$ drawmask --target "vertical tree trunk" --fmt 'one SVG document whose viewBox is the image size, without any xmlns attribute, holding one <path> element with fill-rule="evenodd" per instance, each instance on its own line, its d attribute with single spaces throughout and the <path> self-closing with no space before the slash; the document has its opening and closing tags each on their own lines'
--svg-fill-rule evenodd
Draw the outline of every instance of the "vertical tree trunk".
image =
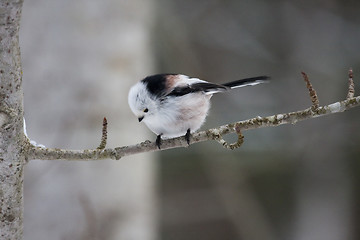
<svg viewBox="0 0 360 240">
<path fill-rule="evenodd" d="M 23 106 L 22 75 L 18 33 L 21 14 L 22 0 L 16 1 L 6 1 L 2 0 L 0 4 L 0 81 L 0 239 L 21 239 L 23 230 L 23 170 L 25 159 L 22 149 L 24 145 L 23 122 Z"/>
</svg>

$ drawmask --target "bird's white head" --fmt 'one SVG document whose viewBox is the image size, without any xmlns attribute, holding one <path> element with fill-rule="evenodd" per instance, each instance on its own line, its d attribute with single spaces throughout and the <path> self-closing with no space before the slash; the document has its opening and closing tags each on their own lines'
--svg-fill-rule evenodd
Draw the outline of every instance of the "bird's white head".
<svg viewBox="0 0 360 240">
<path fill-rule="evenodd" d="M 157 109 L 157 105 L 155 101 L 154 96 L 150 95 L 148 89 L 147 91 L 146 86 L 143 82 L 139 82 L 136 84 L 130 89 L 128 97 L 128 102 L 131 109 L 140 122 L 143 120 L 148 118 L 155 113 L 156 113 Z"/>
</svg>

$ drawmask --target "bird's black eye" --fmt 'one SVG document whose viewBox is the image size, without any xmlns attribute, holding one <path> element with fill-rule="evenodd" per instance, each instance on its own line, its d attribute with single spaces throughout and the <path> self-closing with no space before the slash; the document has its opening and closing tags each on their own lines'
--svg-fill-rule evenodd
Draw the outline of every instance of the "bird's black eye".
<svg viewBox="0 0 360 240">
<path fill-rule="evenodd" d="M 146 108 L 142 111 L 145 113 L 147 113 L 149 111 L 148 108 Z"/>
</svg>

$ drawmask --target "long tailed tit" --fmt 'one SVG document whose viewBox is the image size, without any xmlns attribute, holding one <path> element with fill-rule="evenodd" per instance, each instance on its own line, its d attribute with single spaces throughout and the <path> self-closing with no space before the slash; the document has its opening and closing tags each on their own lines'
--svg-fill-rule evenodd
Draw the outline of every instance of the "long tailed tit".
<svg viewBox="0 0 360 240">
<path fill-rule="evenodd" d="M 225 92 L 235 88 L 260 84 L 270 78 L 266 76 L 261 76 L 243 79 L 222 84 L 216 84 L 179 74 L 159 74 L 157 75 L 149 76 L 137 83 L 130 89 L 128 97 L 128 102 L 131 109 L 140 122 L 144 122 L 150 130 L 157 134 L 156 144 L 160 149 L 161 141 L 161 137 L 168 138 L 185 135 L 185 139 L 190 143 L 190 133 L 197 131 L 204 123 L 210 107 L 210 99 L 214 93 Z"/>
</svg>

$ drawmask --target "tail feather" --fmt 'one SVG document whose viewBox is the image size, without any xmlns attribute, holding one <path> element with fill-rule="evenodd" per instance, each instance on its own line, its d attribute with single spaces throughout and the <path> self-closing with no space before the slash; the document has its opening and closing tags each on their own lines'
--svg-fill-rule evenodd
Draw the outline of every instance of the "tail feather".
<svg viewBox="0 0 360 240">
<path fill-rule="evenodd" d="M 232 89 L 240 87 L 249 86 L 260 84 L 266 82 L 271 78 L 267 76 L 256 76 L 258 77 L 247 78 L 234 81 L 222 84 L 221 85 L 228 87 Z"/>
</svg>

